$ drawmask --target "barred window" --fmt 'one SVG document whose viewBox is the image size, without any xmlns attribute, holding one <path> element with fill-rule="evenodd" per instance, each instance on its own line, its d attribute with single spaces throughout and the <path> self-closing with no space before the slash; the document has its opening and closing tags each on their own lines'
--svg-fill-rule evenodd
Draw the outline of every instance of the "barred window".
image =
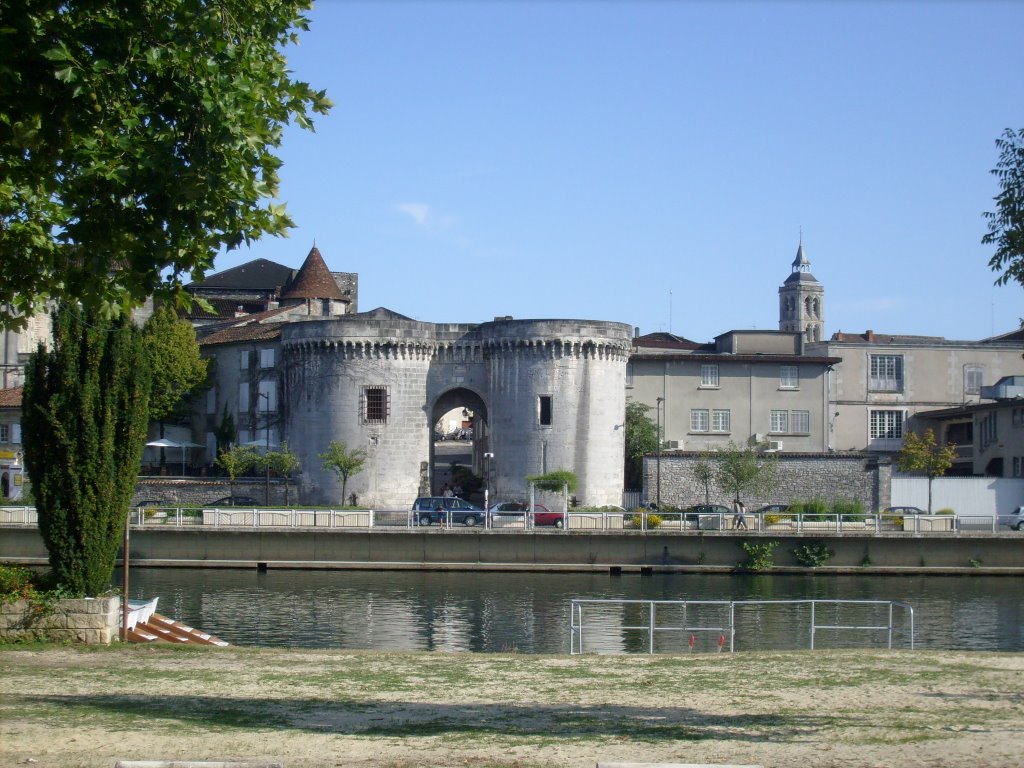
<svg viewBox="0 0 1024 768">
<path fill-rule="evenodd" d="M 770 414 L 770 432 L 775 433 L 789 433 L 789 412 L 786 410 L 772 410 Z"/>
<path fill-rule="evenodd" d="M 386 424 L 389 416 L 389 391 L 387 386 L 365 386 L 363 390 L 364 408 L 364 422 L 368 424 Z"/>
<path fill-rule="evenodd" d="M 710 429 L 709 409 L 691 409 L 691 426 L 690 428 L 692 432 L 708 432 Z"/>
<path fill-rule="evenodd" d="M 780 388 L 791 389 L 795 389 L 799 388 L 799 370 L 798 366 L 784 365 L 780 367 Z"/>
<path fill-rule="evenodd" d="M 904 418 L 902 411 L 892 410 L 871 410 L 870 415 L 869 438 L 874 439 L 902 439 L 903 435 L 902 431 Z"/>
<path fill-rule="evenodd" d="M 711 414 L 712 418 L 712 432 L 729 432 L 731 429 L 731 414 L 729 409 L 714 409 Z"/>
<path fill-rule="evenodd" d="M 810 412 L 806 410 L 796 410 L 791 412 L 791 428 L 793 433 L 810 433 Z"/>
<path fill-rule="evenodd" d="M 980 366 L 976 365 L 967 365 L 964 370 L 964 388 L 965 394 L 972 395 L 979 395 L 981 389 L 984 369 Z"/>
<path fill-rule="evenodd" d="M 719 387 L 719 366 L 716 364 L 701 364 L 701 387 Z"/>
<path fill-rule="evenodd" d="M 902 392 L 904 383 L 903 355 L 870 355 L 869 389 L 873 391 L 892 392 Z"/>
</svg>

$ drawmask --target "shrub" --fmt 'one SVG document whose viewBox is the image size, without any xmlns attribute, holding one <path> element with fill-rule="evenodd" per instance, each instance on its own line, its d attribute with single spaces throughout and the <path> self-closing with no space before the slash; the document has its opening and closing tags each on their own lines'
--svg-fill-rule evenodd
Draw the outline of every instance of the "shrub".
<svg viewBox="0 0 1024 768">
<path fill-rule="evenodd" d="M 936 511 L 934 514 L 938 515 L 947 516 L 951 516 L 955 515 L 955 511 L 950 508 L 944 508 Z"/>
<path fill-rule="evenodd" d="M 756 542 L 740 541 L 739 546 L 746 552 L 747 557 L 737 565 L 741 570 L 752 571 L 763 571 L 774 567 L 774 551 L 780 543 L 774 541 L 762 542 Z"/>
<path fill-rule="evenodd" d="M 823 542 L 815 541 L 802 544 L 792 550 L 794 557 L 801 566 L 812 568 L 819 567 L 825 564 L 834 554 Z"/>
<path fill-rule="evenodd" d="M 798 501 L 791 505 L 790 512 L 804 515 L 804 520 L 820 520 L 824 516 L 829 514 L 829 506 L 825 499 L 815 498 L 804 501 Z"/>
<path fill-rule="evenodd" d="M 847 499 L 837 499 L 832 501 L 832 514 L 839 515 L 841 520 L 848 521 L 864 521 L 867 516 L 863 503 L 859 500 Z"/>
</svg>

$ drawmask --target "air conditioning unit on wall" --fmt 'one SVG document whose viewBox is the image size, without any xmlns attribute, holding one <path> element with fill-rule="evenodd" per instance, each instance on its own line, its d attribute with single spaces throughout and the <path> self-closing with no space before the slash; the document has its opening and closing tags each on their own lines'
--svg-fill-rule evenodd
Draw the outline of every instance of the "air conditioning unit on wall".
<svg viewBox="0 0 1024 768">
<path fill-rule="evenodd" d="M 674 450 L 680 448 L 680 444 L 678 440 L 669 440 L 664 442 L 664 448 L 667 450 Z"/>
<path fill-rule="evenodd" d="M 780 451 L 783 449 L 783 441 L 769 441 L 768 446 L 766 450 L 771 452 Z"/>
<path fill-rule="evenodd" d="M 754 443 L 763 443 L 766 439 L 766 435 L 763 433 L 755 433 L 754 438 Z"/>
</svg>

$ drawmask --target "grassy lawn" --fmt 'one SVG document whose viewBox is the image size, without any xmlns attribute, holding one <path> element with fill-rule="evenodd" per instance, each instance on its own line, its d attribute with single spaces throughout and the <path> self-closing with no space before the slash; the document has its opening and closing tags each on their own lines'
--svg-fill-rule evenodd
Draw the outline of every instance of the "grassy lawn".
<svg viewBox="0 0 1024 768">
<path fill-rule="evenodd" d="M 644 762 L 734 762 L 764 765 L 885 766 L 900 753 L 912 758 L 908 765 L 1005 766 L 1024 742 L 1024 655 L 939 652 L 834 651 L 663 656 L 535 656 L 500 654 L 395 653 L 231 648 L 212 650 L 159 646 L 96 649 L 43 646 L 1 646 L 0 655 L 0 765 L 34 759 L 37 765 L 112 765 L 111 759 L 279 759 L 285 766 L 462 764 L 502 766 L 595 764 L 599 759 Z"/>
</svg>

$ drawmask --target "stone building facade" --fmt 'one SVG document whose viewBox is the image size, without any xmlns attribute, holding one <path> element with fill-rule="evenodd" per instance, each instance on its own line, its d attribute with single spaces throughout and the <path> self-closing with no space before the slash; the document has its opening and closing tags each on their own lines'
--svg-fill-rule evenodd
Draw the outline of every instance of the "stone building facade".
<svg viewBox="0 0 1024 768">
<path fill-rule="evenodd" d="M 344 493 L 377 508 L 408 509 L 415 497 L 440 491 L 434 480 L 434 426 L 443 415 L 456 407 L 473 413 L 472 470 L 487 481 L 492 499 L 524 499 L 530 491 L 526 477 L 563 468 L 578 475 L 577 498 L 590 504 L 619 504 L 623 481 L 625 369 L 631 346 L 631 327 L 622 323 L 582 320 L 517 320 L 502 317 L 482 324 L 439 324 L 416 321 L 387 309 L 336 314 L 337 287 L 314 248 L 275 308 L 201 327 L 199 342 L 205 356 L 214 360 L 214 383 L 193 416 L 193 434 L 203 433 L 208 462 L 215 456 L 214 431 L 227 415 L 235 422 L 238 442 L 276 449 L 284 440 L 302 463 L 296 483 L 301 504 L 341 504 L 341 481 L 319 459 L 333 440 L 366 454 L 364 469 L 349 478 Z"/>
</svg>

